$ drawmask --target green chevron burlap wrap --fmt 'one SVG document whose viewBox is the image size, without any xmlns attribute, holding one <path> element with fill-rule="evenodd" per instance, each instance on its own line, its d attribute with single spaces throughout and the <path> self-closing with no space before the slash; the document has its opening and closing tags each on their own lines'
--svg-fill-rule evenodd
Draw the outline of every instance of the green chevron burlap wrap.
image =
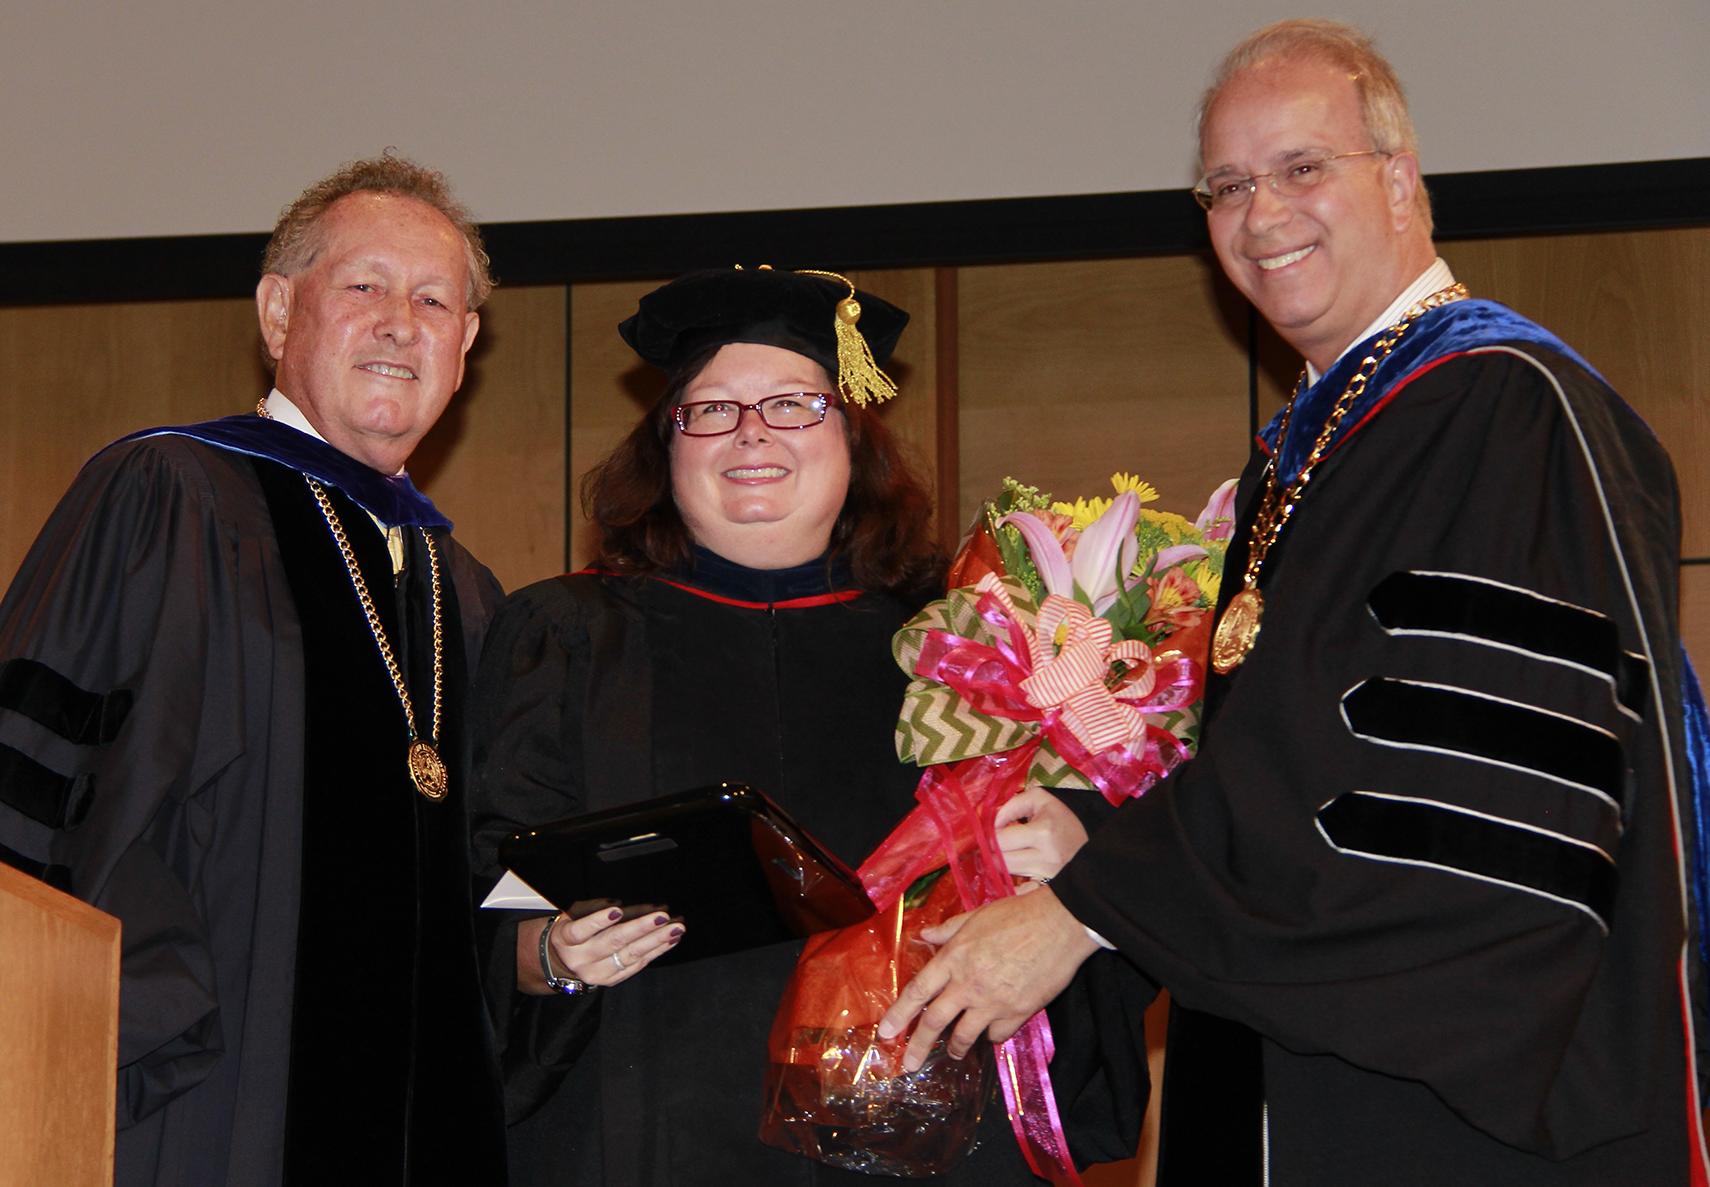
<svg viewBox="0 0 1710 1187">
<path fill-rule="evenodd" d="M 894 737 L 900 759 L 925 767 L 1014 749 L 1038 737 L 1041 724 L 991 716 L 977 711 L 955 691 L 938 681 L 915 676 L 906 690 Z M 977 611 L 978 594 L 972 587 L 953 589 L 946 597 L 929 604 L 893 636 L 893 654 L 900 667 L 913 677 L 927 632 L 941 631 L 995 646 L 997 639 Z M 1028 780 L 1046 787 L 1098 789 L 1059 756 L 1047 739 L 1039 747 Z M 1001 578 L 1022 623 L 1031 630 L 1038 611 L 1024 585 L 1011 576 Z"/>
</svg>

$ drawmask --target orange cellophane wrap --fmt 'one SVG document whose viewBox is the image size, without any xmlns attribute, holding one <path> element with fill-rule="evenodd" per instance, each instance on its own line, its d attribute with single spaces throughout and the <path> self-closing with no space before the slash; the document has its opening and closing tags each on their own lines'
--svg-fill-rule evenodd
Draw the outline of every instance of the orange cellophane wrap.
<svg viewBox="0 0 1710 1187">
<path fill-rule="evenodd" d="M 948 570 L 945 588 L 973 587 L 988 573 L 1002 577 L 1006 571 L 983 512 L 971 526 Z"/>
<path fill-rule="evenodd" d="M 924 1178 L 946 1172 L 970 1147 L 992 1081 L 990 1053 L 952 1061 L 939 1050 L 920 1071 L 904 1074 L 901 1065 L 908 1034 L 883 1042 L 876 1034 L 878 1022 L 899 991 L 932 956 L 932 948 L 917 933 L 962 910 L 954 878 L 940 876 L 920 904 L 909 908 L 901 896 L 865 923 L 810 937 L 781 1001 L 771 1032 L 761 1141 L 837 1166 L 873 1174 Z"/>
</svg>

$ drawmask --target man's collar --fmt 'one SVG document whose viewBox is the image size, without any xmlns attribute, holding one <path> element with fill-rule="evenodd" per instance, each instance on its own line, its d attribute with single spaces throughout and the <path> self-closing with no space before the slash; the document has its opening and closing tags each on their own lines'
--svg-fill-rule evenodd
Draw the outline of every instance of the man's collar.
<svg viewBox="0 0 1710 1187">
<path fill-rule="evenodd" d="M 450 530 L 451 524 L 414 485 L 406 473 L 386 476 L 344 454 L 312 433 L 273 419 L 259 417 L 252 412 L 195 424 L 147 429 L 120 439 L 127 441 L 162 435 L 184 436 L 221 449 L 278 462 L 345 493 L 384 526 L 418 526 Z"/>
<path fill-rule="evenodd" d="M 1455 279 L 1446 261 L 1437 256 L 1431 265 L 1409 285 L 1401 291 L 1390 305 L 1349 343 L 1337 357 L 1337 362 L 1356 346 L 1394 323 L 1411 306 L 1434 293 L 1455 283 Z M 1307 362 L 1307 386 L 1315 385 L 1321 377 L 1316 368 Z"/>
<path fill-rule="evenodd" d="M 1475 299 L 1453 301 L 1423 314 L 1393 347 L 1367 385 L 1355 395 L 1328 444 L 1328 457 L 1381 411 L 1428 363 L 1501 344 L 1540 346 L 1596 374 L 1584 360 L 1548 331 L 1494 301 Z M 1318 432 L 1347 391 L 1354 375 L 1364 369 L 1365 355 L 1350 349 L 1315 383 L 1293 400 L 1286 439 L 1281 441 L 1284 414 L 1280 412 L 1259 432 L 1261 446 L 1275 456 L 1277 482 L 1289 487 L 1316 446 Z M 1371 334 L 1361 344 L 1373 343 Z"/>
<path fill-rule="evenodd" d="M 317 431 L 293 401 L 292 401 L 275 386 L 264 401 L 267 413 L 273 420 L 296 429 L 325 442 L 325 437 Z"/>
<path fill-rule="evenodd" d="M 275 387 L 270 392 L 264 403 L 268 417 L 279 423 L 298 430 L 324 442 L 325 438 L 318 432 L 293 402 Z M 400 529 L 394 525 L 389 525 L 372 511 L 367 511 L 368 516 L 385 537 L 391 559 L 394 574 L 402 572 L 405 562 L 404 546 Z M 404 471 L 401 467 L 396 476 L 403 475 Z"/>
<path fill-rule="evenodd" d="M 325 443 L 325 437 L 318 432 L 298 407 L 283 393 L 275 387 L 270 392 L 265 401 L 267 412 L 272 419 L 305 433 Z M 395 473 L 394 477 L 405 475 L 405 467 L 401 466 Z"/>
</svg>

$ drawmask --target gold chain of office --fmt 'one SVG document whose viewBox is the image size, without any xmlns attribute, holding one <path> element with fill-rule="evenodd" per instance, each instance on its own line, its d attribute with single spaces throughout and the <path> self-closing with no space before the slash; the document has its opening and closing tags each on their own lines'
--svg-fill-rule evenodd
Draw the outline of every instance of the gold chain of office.
<svg viewBox="0 0 1710 1187">
<path fill-rule="evenodd" d="M 407 759 L 409 777 L 418 791 L 429 800 L 442 801 L 448 793 L 448 770 L 436 747 L 441 710 L 443 678 L 443 648 L 440 569 L 436 546 L 427 531 L 421 531 L 429 559 L 432 595 L 433 651 L 433 708 L 428 738 L 424 740 L 417 732 L 413 705 L 405 680 L 341 522 L 324 489 L 315 479 L 304 476 L 333 534 L 370 629 L 402 707 L 410 735 Z"/>
<path fill-rule="evenodd" d="M 408 731 L 407 770 L 413 786 L 429 801 L 444 801 L 449 789 L 448 769 L 437 749 L 437 733 L 442 711 L 443 671 L 442 581 L 437 547 L 431 535 L 422 529 L 430 570 L 433 646 L 433 705 L 426 740 L 417 731 L 412 697 L 340 519 L 322 485 L 308 474 L 303 476 L 318 505 L 336 543 L 369 628 L 403 710 Z M 257 414 L 265 419 L 272 419 L 263 401 L 258 404 Z"/>
<path fill-rule="evenodd" d="M 1387 359 L 1413 322 L 1425 312 L 1468 297 L 1466 285 L 1457 283 L 1431 294 L 1413 305 L 1376 342 L 1332 408 L 1294 482 L 1284 493 L 1277 477 L 1277 464 L 1287 440 L 1295 404 L 1305 385 L 1304 369 L 1296 384 L 1279 425 L 1276 449 L 1265 471 L 1265 487 L 1260 507 L 1250 528 L 1243 586 L 1230 600 L 1218 622 L 1210 647 L 1212 667 L 1220 674 L 1227 674 L 1239 666 L 1254 647 L 1260 630 L 1264 604 L 1257 584 L 1264 560 L 1303 497 L 1317 465 L 1322 461 L 1338 428 L 1383 361 Z"/>
</svg>

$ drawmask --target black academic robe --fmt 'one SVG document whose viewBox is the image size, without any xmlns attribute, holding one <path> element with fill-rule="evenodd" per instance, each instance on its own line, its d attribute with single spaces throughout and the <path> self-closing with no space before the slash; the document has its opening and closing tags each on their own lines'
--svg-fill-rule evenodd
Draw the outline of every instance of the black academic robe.
<svg viewBox="0 0 1710 1187">
<path fill-rule="evenodd" d="M 1685 1184 L 1699 1145 L 1691 1072 L 1681 815 L 1685 794 L 1675 599 L 1680 524 L 1672 467 L 1648 428 L 1582 364 L 1539 339 L 1509 343 L 1492 334 L 1512 314 L 1471 304 L 1454 315 L 1473 330 L 1451 350 L 1429 350 L 1379 380 L 1316 475 L 1261 570 L 1265 612 L 1255 649 L 1230 676 L 1211 680 L 1202 746 L 1194 761 L 1110 819 L 1053 883 L 1062 902 L 1173 993 L 1160 1183 L 1329 1187 L 1460 1183 L 1517 1187 Z M 1223 599 L 1239 586 L 1265 458 L 1244 474 Z M 1363 352 L 1327 377 L 1332 400 Z M 1289 430 L 1309 443 L 1323 416 Z"/>
<path fill-rule="evenodd" d="M 464 682 L 499 591 L 490 574 L 436 528 L 444 572 L 446 695 L 441 737 L 455 776 L 450 798 L 434 805 L 412 791 L 405 773 L 403 715 L 328 530 L 299 473 L 273 462 L 170 434 L 114 445 L 86 466 L 43 530 L 0 608 L 0 844 L 7 859 L 120 917 L 123 925 L 117 1184 L 502 1183 L 501 1111 L 472 950 L 463 786 L 457 779 Z M 414 530 L 406 583 L 396 592 L 383 540 L 360 507 L 331 491 L 388 632 L 403 655 L 419 715 L 431 704 L 424 547 Z"/>
<path fill-rule="evenodd" d="M 499 610 L 477 684 L 474 807 L 478 872 L 497 879 L 496 846 L 520 827 L 723 781 L 742 781 L 759 787 L 851 866 L 861 860 L 911 808 L 919 770 L 898 763 L 891 738 L 907 679 L 891 658 L 890 637 L 921 603 L 872 592 L 834 601 L 823 562 L 772 573 L 746 570 L 699 550 L 693 571 L 667 580 L 572 574 L 520 590 Z M 521 1184 L 704 1185 L 872 1183 L 871 1177 L 837 1169 L 759 1143 L 768 1029 L 800 947 L 797 942 L 649 970 L 621 985 L 584 999 L 516 995 L 514 928 L 496 922 L 489 982 L 499 1019 L 509 1097 L 513 1181 Z M 1065 1025 L 1079 1050 L 1103 1020 L 1112 1044 L 1126 1043 L 1113 1071 L 1083 1052 L 1064 1068 L 1092 1132 L 1085 1156 L 1109 1159 L 1133 1152 L 1141 1108 L 1139 1016 L 1106 998 L 1107 1019 L 1085 1006 Z M 997 1097 L 983 1116 L 980 1143 L 946 1182 L 1032 1184 Z"/>
</svg>

